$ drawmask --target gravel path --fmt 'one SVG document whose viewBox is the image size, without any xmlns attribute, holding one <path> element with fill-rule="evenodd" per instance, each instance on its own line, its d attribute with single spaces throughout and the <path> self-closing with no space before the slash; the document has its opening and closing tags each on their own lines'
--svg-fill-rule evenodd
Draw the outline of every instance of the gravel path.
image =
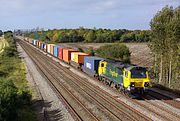
<svg viewBox="0 0 180 121">
<path fill-rule="evenodd" d="M 38 120 L 42 121 L 46 120 L 51 121 L 72 121 L 74 120 L 66 109 L 64 105 L 60 102 L 60 100 L 56 94 L 52 89 L 43 76 L 41 76 L 38 70 L 33 62 L 25 52 L 19 44 L 17 44 L 18 50 L 25 63 L 27 72 L 27 79 L 32 90 L 34 103 L 37 112 Z"/>
</svg>

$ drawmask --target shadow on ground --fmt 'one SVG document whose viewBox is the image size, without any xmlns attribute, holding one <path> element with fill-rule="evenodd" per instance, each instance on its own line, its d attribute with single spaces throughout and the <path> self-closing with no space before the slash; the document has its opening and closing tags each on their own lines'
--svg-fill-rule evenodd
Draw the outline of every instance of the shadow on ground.
<svg viewBox="0 0 180 121">
<path fill-rule="evenodd" d="M 58 121 L 63 120 L 63 114 L 61 110 L 59 109 L 51 109 L 52 103 L 52 102 L 45 101 L 41 100 L 33 100 L 33 106 L 36 110 L 37 117 L 38 121 Z M 52 110 L 47 110 L 50 109 Z"/>
</svg>

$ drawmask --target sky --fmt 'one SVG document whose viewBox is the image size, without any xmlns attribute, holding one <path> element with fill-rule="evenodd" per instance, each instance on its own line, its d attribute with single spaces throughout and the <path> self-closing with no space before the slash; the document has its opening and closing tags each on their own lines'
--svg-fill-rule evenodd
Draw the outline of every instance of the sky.
<svg viewBox="0 0 180 121">
<path fill-rule="evenodd" d="M 133 30 L 138 29 L 145 30 L 150 29 L 149 23 L 155 14 L 160 10 L 167 5 L 172 6 L 175 8 L 180 5 L 180 0 L 0 0 L 0 30 L 6 31 L 4 30 L 25 29 L 31 29 L 39 27 L 40 28 L 50 29 L 71 28 L 77 28 L 81 27 L 90 28 L 96 27 L 97 28 L 120 29 L 129 29 Z"/>
</svg>

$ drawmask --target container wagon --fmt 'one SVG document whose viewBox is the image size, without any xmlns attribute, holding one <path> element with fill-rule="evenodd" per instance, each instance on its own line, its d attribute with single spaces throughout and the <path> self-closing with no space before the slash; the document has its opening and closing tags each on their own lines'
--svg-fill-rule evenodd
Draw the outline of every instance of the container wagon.
<svg viewBox="0 0 180 121">
<path fill-rule="evenodd" d="M 41 44 L 41 49 L 45 51 L 46 51 L 46 44 L 44 43 Z"/>
<path fill-rule="evenodd" d="M 71 60 L 70 64 L 76 68 L 81 69 L 81 68 L 84 63 L 84 57 L 87 56 L 88 56 L 88 54 L 80 52 L 72 52 L 71 55 Z"/>
<path fill-rule="evenodd" d="M 63 61 L 69 64 L 70 64 L 71 58 L 71 53 L 73 52 L 77 52 L 77 50 L 65 48 L 63 48 Z"/>
<path fill-rule="evenodd" d="M 50 54 L 53 55 L 54 55 L 54 46 L 57 46 L 55 44 L 51 44 L 50 47 Z"/>
<path fill-rule="evenodd" d="M 85 56 L 84 59 L 84 65 L 82 67 L 83 72 L 87 73 L 89 75 L 94 77 L 98 77 L 98 72 L 99 62 L 105 59 L 102 58 L 93 56 Z"/>
<path fill-rule="evenodd" d="M 62 53 L 63 49 L 63 46 L 54 46 L 54 55 L 57 59 L 58 58 L 62 60 L 63 52 Z"/>
</svg>

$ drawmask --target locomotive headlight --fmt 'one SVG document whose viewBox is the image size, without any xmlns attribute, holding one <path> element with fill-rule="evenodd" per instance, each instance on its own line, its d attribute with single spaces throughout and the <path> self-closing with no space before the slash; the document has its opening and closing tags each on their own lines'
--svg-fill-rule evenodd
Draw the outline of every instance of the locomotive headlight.
<svg viewBox="0 0 180 121">
<path fill-rule="evenodd" d="M 135 87 L 135 83 L 133 82 L 131 82 L 131 87 Z"/>
<path fill-rule="evenodd" d="M 146 81 L 144 84 L 144 87 L 148 87 L 149 85 L 148 81 L 147 83 Z"/>
</svg>

